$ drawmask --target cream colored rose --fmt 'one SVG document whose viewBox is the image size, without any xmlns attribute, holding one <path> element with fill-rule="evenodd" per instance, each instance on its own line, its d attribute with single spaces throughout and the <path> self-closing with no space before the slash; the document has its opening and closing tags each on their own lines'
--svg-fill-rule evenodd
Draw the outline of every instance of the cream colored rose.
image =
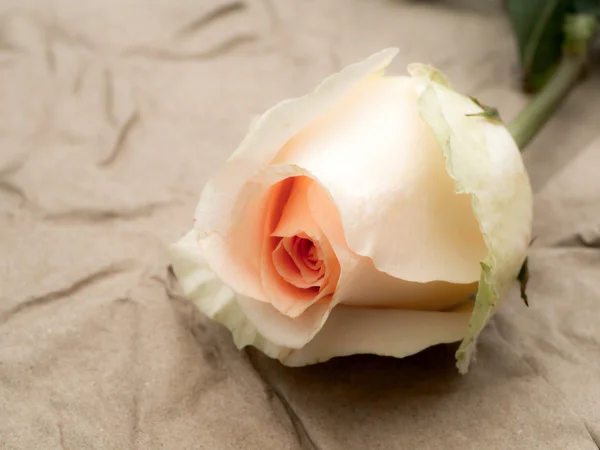
<svg viewBox="0 0 600 450">
<path fill-rule="evenodd" d="M 204 314 L 231 329 L 237 347 L 252 345 L 287 365 L 305 365 L 344 355 L 366 353 L 403 357 L 437 344 L 464 340 L 457 354 L 461 371 L 466 371 L 477 335 L 515 279 L 524 260 L 531 233 L 532 198 L 529 183 L 518 149 L 503 124 L 482 115 L 482 108 L 472 100 L 453 91 L 439 71 L 416 63 L 408 68 L 412 76 L 384 76 L 383 71 L 398 50 L 387 49 L 326 79 L 312 94 L 278 104 L 254 121 L 248 134 L 234 154 L 204 188 L 195 215 L 195 228 L 171 248 L 172 264 L 185 292 Z"/>
</svg>

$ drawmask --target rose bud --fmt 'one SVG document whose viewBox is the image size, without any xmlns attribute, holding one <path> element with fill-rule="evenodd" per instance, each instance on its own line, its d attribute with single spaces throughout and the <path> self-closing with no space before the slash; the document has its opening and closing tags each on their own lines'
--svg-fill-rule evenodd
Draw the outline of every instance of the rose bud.
<svg viewBox="0 0 600 450">
<path fill-rule="evenodd" d="M 474 350 L 476 338 L 519 274 L 531 238 L 532 192 L 519 150 L 503 123 L 473 99 L 453 91 L 444 76 L 434 68 L 420 64 L 409 65 L 410 76 L 386 76 L 383 71 L 398 51 L 389 48 L 328 78 L 309 95 L 279 103 L 253 122 L 243 142 L 203 189 L 195 214 L 194 228 L 170 249 L 173 268 L 185 293 L 205 315 L 229 328 L 239 349 L 250 344 L 286 365 L 297 366 L 325 361 L 333 357 L 361 353 L 405 357 L 436 344 L 463 341 L 457 353 L 459 370 L 466 372 Z"/>
</svg>

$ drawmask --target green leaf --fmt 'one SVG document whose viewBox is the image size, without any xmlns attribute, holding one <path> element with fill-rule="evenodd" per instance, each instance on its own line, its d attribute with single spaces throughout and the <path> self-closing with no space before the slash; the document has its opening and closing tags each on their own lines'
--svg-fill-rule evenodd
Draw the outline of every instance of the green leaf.
<svg viewBox="0 0 600 450">
<path fill-rule="evenodd" d="M 593 15 L 600 18 L 600 0 L 574 0 L 575 11 L 580 14 L 588 14 Z"/>
<path fill-rule="evenodd" d="M 507 5 L 511 22 L 516 35 L 523 75 L 524 88 L 528 91 L 536 91 L 544 85 L 553 73 L 561 57 L 564 38 L 563 26 L 565 16 L 575 11 L 574 0 L 508 0 Z M 597 0 L 578 0 L 584 3 L 596 3 Z"/>
</svg>

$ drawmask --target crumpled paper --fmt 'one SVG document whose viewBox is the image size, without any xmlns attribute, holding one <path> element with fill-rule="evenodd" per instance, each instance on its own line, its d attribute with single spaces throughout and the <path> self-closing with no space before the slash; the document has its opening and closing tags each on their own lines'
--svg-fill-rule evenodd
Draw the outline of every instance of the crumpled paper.
<svg viewBox="0 0 600 450">
<path fill-rule="evenodd" d="M 467 377 L 458 376 L 454 367 L 454 346 L 440 346 L 403 360 L 358 355 L 300 369 L 286 368 L 253 350 L 237 352 L 226 330 L 205 320 L 181 294 L 167 263 L 166 247 L 189 228 L 197 196 L 205 180 L 242 138 L 252 117 L 280 99 L 302 94 L 328 74 L 381 48 L 398 45 L 403 51 L 391 70 L 399 73 L 411 61 L 431 63 L 444 70 L 457 88 L 498 107 L 507 120 L 528 100 L 518 90 L 516 51 L 500 1 L 278 1 L 174 0 L 107 2 L 96 0 L 4 0 L 0 12 L 0 449 L 114 448 L 291 449 L 597 449 L 600 442 L 600 252 L 600 183 L 596 175 L 600 162 L 600 78 L 595 74 L 578 87 L 525 155 L 536 195 L 534 242 L 530 256 L 529 310 L 519 299 L 517 290 L 481 337 L 477 359 Z"/>
</svg>

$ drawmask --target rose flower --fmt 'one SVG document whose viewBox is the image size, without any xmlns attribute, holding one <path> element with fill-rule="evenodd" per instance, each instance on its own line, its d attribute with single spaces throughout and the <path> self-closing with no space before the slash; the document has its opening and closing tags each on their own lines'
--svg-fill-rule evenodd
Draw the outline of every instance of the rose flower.
<svg viewBox="0 0 600 450">
<path fill-rule="evenodd" d="M 516 278 L 523 263 L 531 236 L 532 192 L 519 150 L 503 123 L 474 100 L 453 91 L 443 75 L 428 65 L 410 64 L 408 76 L 386 76 L 383 71 L 397 52 L 389 48 L 343 70 L 303 97 L 279 103 L 253 122 L 245 140 L 202 190 L 192 230 L 171 248 L 172 265 L 183 289 L 205 315 L 228 327 L 239 349 L 249 344 L 287 365 L 297 366 L 323 361 L 336 356 L 364 353 L 403 357 L 433 345 L 464 340 L 457 354 L 461 371 L 467 370 L 478 334 Z"/>
</svg>

